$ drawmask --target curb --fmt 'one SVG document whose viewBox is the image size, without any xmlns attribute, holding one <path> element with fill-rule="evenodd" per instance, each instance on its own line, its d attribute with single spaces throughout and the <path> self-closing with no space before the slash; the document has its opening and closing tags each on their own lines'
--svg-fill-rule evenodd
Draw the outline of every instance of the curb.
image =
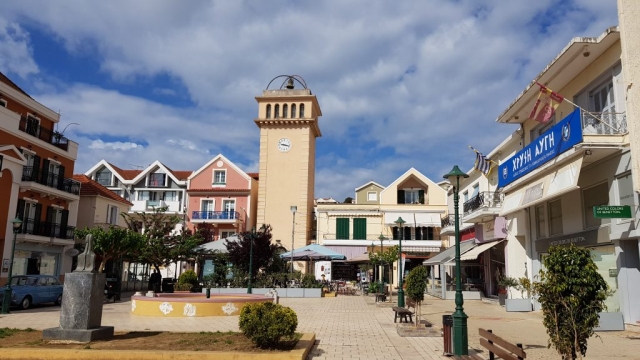
<svg viewBox="0 0 640 360">
<path fill-rule="evenodd" d="M 99 360 L 181 360 L 232 360 L 250 359 L 273 360 L 280 359 L 305 360 L 315 342 L 315 333 L 304 333 L 293 349 L 287 352 L 260 353 L 246 352 L 191 351 L 164 351 L 160 352 L 145 350 L 110 350 L 90 349 L 86 350 L 74 349 L 19 348 L 3 348 L 1 359 L 58 360 L 78 360 L 82 359 Z"/>
</svg>

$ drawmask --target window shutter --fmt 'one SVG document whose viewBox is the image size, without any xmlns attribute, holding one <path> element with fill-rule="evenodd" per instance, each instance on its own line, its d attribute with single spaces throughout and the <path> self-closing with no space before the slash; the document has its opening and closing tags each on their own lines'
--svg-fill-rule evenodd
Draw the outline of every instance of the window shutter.
<svg viewBox="0 0 640 360">
<path fill-rule="evenodd" d="M 43 164 L 40 179 L 39 183 L 46 185 L 48 184 L 48 179 L 49 167 L 50 161 L 47 159 L 43 159 Z"/>
<path fill-rule="evenodd" d="M 425 194 L 424 190 L 419 190 L 419 195 L 418 193 L 419 199 L 419 203 L 421 204 L 425 204 Z"/>
<path fill-rule="evenodd" d="M 54 212 L 54 208 L 50 206 L 47 207 L 46 219 L 46 223 L 44 224 L 44 228 L 42 234 L 45 236 L 53 236 L 53 227 L 52 225 Z"/>
<path fill-rule="evenodd" d="M 40 171 L 39 165 L 40 166 L 41 157 L 37 155 L 34 155 L 33 160 L 32 170 L 30 179 L 29 180 L 38 182 L 38 179 Z"/>
<path fill-rule="evenodd" d="M 34 228 L 37 233 L 40 233 L 41 220 L 42 208 L 42 204 L 38 203 L 36 206 L 34 217 Z"/>
<path fill-rule="evenodd" d="M 58 175 L 58 189 L 64 189 L 64 175 L 65 167 L 61 165 L 59 166 Z"/>
<path fill-rule="evenodd" d="M 69 211 L 67 210 L 62 210 L 60 228 L 60 237 L 66 239 L 67 237 L 67 229 L 68 225 Z"/>
<path fill-rule="evenodd" d="M 422 237 L 424 232 L 423 231 L 423 227 L 416 227 L 415 230 L 415 239 L 418 240 L 425 240 Z"/>
<path fill-rule="evenodd" d="M 405 197 L 404 190 L 398 190 L 397 193 L 397 204 L 404 204 L 405 202 Z"/>
<path fill-rule="evenodd" d="M 404 232 L 403 240 L 411 240 L 411 227 L 405 227 L 403 228 Z"/>
<path fill-rule="evenodd" d="M 353 239 L 356 240 L 366 240 L 366 218 L 355 218 L 353 224 Z"/>
<path fill-rule="evenodd" d="M 337 218 L 336 221 L 336 238 L 339 239 L 349 239 L 349 219 L 347 218 Z"/>
<path fill-rule="evenodd" d="M 396 226 L 395 225 L 392 229 L 393 236 L 393 240 L 399 240 L 400 237 L 399 232 L 399 228 Z"/>
<path fill-rule="evenodd" d="M 22 199 L 19 199 L 18 201 L 18 205 L 16 215 L 16 217 L 20 218 L 23 222 L 25 221 L 24 216 L 24 211 L 26 202 Z"/>
</svg>

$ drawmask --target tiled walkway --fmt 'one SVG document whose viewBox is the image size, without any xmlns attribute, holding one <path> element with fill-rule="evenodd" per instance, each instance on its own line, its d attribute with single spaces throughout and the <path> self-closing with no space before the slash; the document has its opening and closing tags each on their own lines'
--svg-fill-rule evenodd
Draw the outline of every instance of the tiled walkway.
<svg viewBox="0 0 640 360">
<path fill-rule="evenodd" d="M 442 355 L 442 338 L 402 338 L 398 336 L 393 321 L 393 312 L 387 308 L 378 308 L 373 303 L 373 299 L 356 296 L 344 296 L 333 298 L 309 299 L 281 299 L 281 304 L 293 308 L 298 315 L 299 324 L 298 332 L 315 332 L 317 340 L 309 359 L 369 359 L 446 359 Z M 147 330 L 187 332 L 204 331 L 238 331 L 238 317 L 162 318 L 133 316 L 129 314 L 130 301 L 105 304 L 103 309 L 103 325 L 114 325 L 117 331 L 143 331 Z M 8 327 L 41 329 L 58 326 L 59 316 L 59 308 L 54 306 L 43 306 L 24 311 L 15 310 L 9 315 L 0 315 L 0 327 Z"/>
</svg>

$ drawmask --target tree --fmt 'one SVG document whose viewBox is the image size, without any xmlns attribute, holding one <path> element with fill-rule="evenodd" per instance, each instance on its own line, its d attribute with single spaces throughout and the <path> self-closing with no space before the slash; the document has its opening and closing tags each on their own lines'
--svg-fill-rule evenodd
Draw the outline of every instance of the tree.
<svg viewBox="0 0 640 360">
<path fill-rule="evenodd" d="M 275 265 L 273 260 L 274 254 L 278 248 L 277 244 L 272 243 L 271 225 L 264 225 L 256 232 L 243 232 L 238 235 L 239 239 L 237 242 L 227 242 L 226 246 L 228 253 L 228 259 L 235 267 L 248 274 L 249 270 L 251 242 L 253 239 L 253 254 L 252 275 L 255 276 L 260 268 L 267 269 Z"/>
<path fill-rule="evenodd" d="M 141 247 L 144 243 L 144 239 L 142 235 L 138 233 L 125 228 L 118 227 L 112 225 L 107 228 L 101 227 L 88 228 L 77 230 L 75 235 L 81 238 L 85 238 L 89 233 L 93 238 L 93 249 L 96 254 L 100 256 L 101 261 L 98 272 L 104 272 L 107 261 L 117 259 L 123 256 L 130 257 L 133 252 Z"/>
<path fill-rule="evenodd" d="M 370 252 L 369 255 L 370 261 L 374 264 L 393 264 L 398 258 L 399 246 L 394 246 L 385 250 L 376 252 L 374 251 Z M 393 277 L 393 267 L 389 265 L 389 279 L 391 280 Z M 392 302 L 392 290 L 391 288 L 389 296 L 390 298 L 390 302 Z M 384 289 L 379 289 L 380 293 Z"/>
<path fill-rule="evenodd" d="M 345 204 L 349 204 L 353 203 L 353 198 L 351 197 L 346 197 L 344 201 L 342 202 Z"/>
<path fill-rule="evenodd" d="M 417 305 L 416 314 L 416 328 L 418 325 L 421 312 L 421 303 L 424 299 L 424 294 L 426 289 L 427 272 L 425 266 L 418 266 L 410 271 L 406 278 L 406 283 L 407 287 L 406 292 L 409 297 L 415 301 Z"/>
<path fill-rule="evenodd" d="M 550 337 L 548 347 L 553 346 L 564 359 L 582 359 L 586 354 L 588 338 L 594 334 L 593 329 L 599 325 L 599 313 L 606 309 L 605 300 L 611 294 L 607 283 L 599 273 L 589 250 L 572 245 L 568 247 L 552 246 L 549 250 L 549 254 L 543 261 L 545 270 L 540 270 L 540 281 L 533 284 L 533 292 L 538 295 L 538 300 L 541 304 L 544 318 L 543 322 Z"/>
<path fill-rule="evenodd" d="M 137 257 L 138 261 L 153 265 L 156 270 L 160 273 L 160 266 L 166 266 L 174 262 L 189 260 L 193 259 L 197 254 L 196 248 L 204 241 L 198 232 L 194 234 L 190 229 L 175 230 L 176 225 L 182 221 L 178 216 L 165 214 L 167 207 L 157 207 L 150 213 L 143 213 L 135 212 L 133 215 L 121 213 L 130 229 L 137 232 L 141 232 L 145 240 L 144 245 L 139 249 Z"/>
</svg>

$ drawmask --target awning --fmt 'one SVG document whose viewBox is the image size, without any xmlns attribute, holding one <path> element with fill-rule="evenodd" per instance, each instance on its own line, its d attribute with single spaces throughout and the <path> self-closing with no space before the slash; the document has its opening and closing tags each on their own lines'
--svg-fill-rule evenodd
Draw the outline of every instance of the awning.
<svg viewBox="0 0 640 360">
<path fill-rule="evenodd" d="M 442 263 L 445 263 L 455 258 L 455 245 L 445 250 L 433 257 L 424 261 L 422 265 L 438 265 Z M 467 252 L 475 247 L 477 245 L 472 241 L 466 241 L 460 243 L 460 250 L 461 256 Z"/>
<path fill-rule="evenodd" d="M 507 215 L 528 207 L 544 202 L 552 198 L 580 188 L 577 185 L 583 158 L 581 157 L 549 174 L 527 186 L 506 195 L 503 204 L 500 216 Z"/>
<path fill-rule="evenodd" d="M 463 261 L 476 260 L 480 254 L 494 246 L 502 242 L 504 240 L 499 240 L 501 241 L 495 241 L 478 245 L 463 255 L 461 255 L 460 260 Z"/>
<path fill-rule="evenodd" d="M 294 260 L 296 253 L 307 251 L 314 252 L 335 260 L 345 260 L 346 256 L 331 250 L 324 246 L 317 244 L 312 244 L 293 250 Z M 286 253 L 281 254 L 280 257 L 284 259 L 290 258 L 292 254 L 291 251 Z"/>
<path fill-rule="evenodd" d="M 417 212 L 413 213 L 408 213 L 386 212 L 385 215 L 385 224 L 390 225 L 395 224 L 395 222 L 400 216 L 405 222 L 405 226 L 411 227 L 416 226 L 433 226 L 440 227 L 441 223 L 440 214 L 436 213 L 421 213 Z"/>
</svg>

